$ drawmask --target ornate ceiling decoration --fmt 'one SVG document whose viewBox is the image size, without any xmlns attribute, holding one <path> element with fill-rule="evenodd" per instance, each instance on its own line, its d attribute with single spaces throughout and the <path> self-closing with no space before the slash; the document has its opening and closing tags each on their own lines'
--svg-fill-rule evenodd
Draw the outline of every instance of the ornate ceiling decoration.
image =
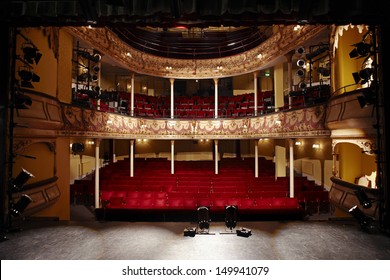
<svg viewBox="0 0 390 280">
<path fill-rule="evenodd" d="M 291 25 L 287 26 L 279 26 L 275 27 L 274 35 L 269 38 L 256 47 L 242 53 L 221 58 L 207 59 L 178 59 L 161 57 L 146 53 L 132 47 L 124 42 L 113 32 L 107 28 L 66 27 L 74 36 L 89 43 L 94 46 L 103 54 L 111 57 L 130 71 L 142 74 L 167 78 L 184 79 L 201 79 L 220 78 L 241 75 L 245 73 L 250 73 L 270 67 L 272 63 L 298 46 L 322 33 L 329 27 L 321 25 L 312 25 L 296 26 Z"/>
</svg>

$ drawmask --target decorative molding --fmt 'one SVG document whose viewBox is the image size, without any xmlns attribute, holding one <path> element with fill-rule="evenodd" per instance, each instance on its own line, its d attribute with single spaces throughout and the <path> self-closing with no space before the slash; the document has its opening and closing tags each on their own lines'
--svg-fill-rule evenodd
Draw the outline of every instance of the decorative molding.
<svg viewBox="0 0 390 280">
<path fill-rule="evenodd" d="M 195 60 L 166 58 L 160 57 L 142 52 L 126 44 L 115 34 L 107 28 L 69 27 L 65 28 L 76 37 L 88 42 L 92 45 L 97 47 L 100 52 L 111 57 L 130 71 L 142 74 L 167 78 L 184 79 L 206 79 L 227 77 L 240 75 L 257 71 L 269 67 L 273 61 L 324 31 L 328 27 L 320 25 L 305 25 L 295 31 L 293 25 L 280 26 L 275 34 L 258 46 L 243 53 L 222 58 L 210 59 L 199 59 Z"/>
<path fill-rule="evenodd" d="M 376 140 L 373 138 L 347 138 L 343 139 L 333 139 L 332 142 L 332 149 L 333 153 L 336 153 L 336 145 L 342 143 L 348 143 L 353 144 L 358 146 L 362 149 L 364 153 L 374 156 L 375 155 L 376 147 Z"/>
</svg>

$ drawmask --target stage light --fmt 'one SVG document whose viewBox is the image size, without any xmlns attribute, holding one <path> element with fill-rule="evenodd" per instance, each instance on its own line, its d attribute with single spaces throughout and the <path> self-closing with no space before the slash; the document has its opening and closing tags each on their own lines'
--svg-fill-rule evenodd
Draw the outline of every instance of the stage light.
<svg viewBox="0 0 390 280">
<path fill-rule="evenodd" d="M 304 67 L 306 63 L 305 60 L 301 59 L 300 58 L 297 62 L 297 66 L 300 67 Z"/>
<path fill-rule="evenodd" d="M 315 46 L 313 47 L 317 47 L 313 52 L 309 53 L 306 55 L 306 59 L 311 60 L 316 57 L 325 52 L 329 50 L 329 46 L 327 45 L 317 45 L 319 46 Z"/>
<path fill-rule="evenodd" d="M 225 224 L 228 229 L 232 230 L 236 227 L 237 221 L 237 206 L 233 205 L 229 205 L 225 207 Z"/>
<path fill-rule="evenodd" d="M 24 60 L 26 60 L 29 64 L 33 64 L 35 61 L 35 64 L 38 64 L 42 56 L 42 55 L 36 47 L 32 46 L 25 46 L 22 48 L 24 55 Z"/>
<path fill-rule="evenodd" d="M 30 107 L 32 104 L 32 99 L 28 96 L 21 93 L 16 93 L 15 96 L 14 101 L 14 105 L 16 109 L 29 109 L 29 105 Z"/>
<path fill-rule="evenodd" d="M 73 143 L 72 146 L 72 150 L 74 154 L 80 153 L 84 152 L 84 144 L 82 143 Z"/>
<path fill-rule="evenodd" d="M 330 69 L 328 68 L 323 67 L 319 67 L 317 70 L 318 73 L 325 77 L 331 76 L 330 75 Z"/>
<path fill-rule="evenodd" d="M 201 230 L 197 233 L 208 233 L 209 229 L 209 221 L 210 223 L 209 214 L 209 208 L 205 206 L 201 206 L 197 208 L 197 212 L 198 220 L 197 218 L 198 228 Z"/>
<path fill-rule="evenodd" d="M 371 53 L 371 45 L 363 42 L 361 42 L 351 45 L 356 47 L 349 53 L 350 58 L 360 58 L 365 57 Z"/>
<path fill-rule="evenodd" d="M 22 168 L 22 170 L 15 178 L 11 178 L 9 182 L 9 186 L 12 192 L 16 192 L 21 190 L 24 185 L 30 178 L 34 177 L 34 175 L 26 170 Z"/>
<path fill-rule="evenodd" d="M 77 79 L 80 81 L 86 82 L 88 80 L 89 76 L 90 75 L 86 72 L 84 73 L 83 73 L 77 76 Z"/>
<path fill-rule="evenodd" d="M 9 211 L 12 216 L 17 217 L 21 216 L 27 207 L 31 202 L 33 202 L 32 198 L 26 194 L 23 194 L 20 198 L 16 203 L 11 203 Z"/>
<path fill-rule="evenodd" d="M 354 192 L 356 196 L 357 197 L 360 204 L 363 208 L 368 209 L 372 207 L 372 201 L 367 195 L 363 188 L 360 188 L 354 191 Z"/>
<path fill-rule="evenodd" d="M 360 226 L 363 231 L 367 231 L 368 232 L 371 226 L 371 224 L 373 221 L 373 219 L 372 218 L 367 216 L 359 209 L 357 205 L 356 205 L 349 209 L 349 213 L 358 221 Z"/>
<path fill-rule="evenodd" d="M 304 77 L 305 75 L 305 71 L 303 69 L 299 69 L 296 71 L 296 75 L 300 77 Z"/>
<path fill-rule="evenodd" d="M 297 55 L 303 55 L 305 52 L 305 48 L 302 46 L 301 46 L 297 48 L 295 52 Z"/>
<path fill-rule="evenodd" d="M 97 53 L 93 54 L 88 53 L 90 52 L 84 51 L 79 50 L 78 53 L 80 55 L 84 58 L 85 58 L 93 62 L 98 63 L 101 59 L 101 55 Z"/>
<path fill-rule="evenodd" d="M 308 86 L 307 85 L 305 82 L 300 82 L 298 85 L 299 88 L 303 90 L 304 89 Z"/>
<path fill-rule="evenodd" d="M 373 73 L 373 69 L 371 68 L 366 68 L 362 70 L 361 71 L 352 73 L 352 75 L 356 84 L 360 83 L 362 85 L 370 81 Z"/>
<path fill-rule="evenodd" d="M 366 91 L 363 91 L 363 95 L 359 95 L 357 98 L 358 101 L 360 105 L 360 108 L 363 108 L 367 106 L 367 105 L 371 105 L 375 104 L 376 98 L 375 92 L 372 90 L 370 89 Z"/>
<path fill-rule="evenodd" d="M 23 69 L 18 71 L 19 76 L 21 79 L 21 86 L 24 87 L 30 88 L 34 88 L 31 82 L 40 82 L 40 77 L 31 71 L 29 70 Z"/>
</svg>

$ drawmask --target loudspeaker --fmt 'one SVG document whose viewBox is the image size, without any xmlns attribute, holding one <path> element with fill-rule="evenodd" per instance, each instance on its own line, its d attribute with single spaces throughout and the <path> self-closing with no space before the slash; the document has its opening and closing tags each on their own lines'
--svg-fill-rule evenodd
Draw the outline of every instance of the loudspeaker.
<svg viewBox="0 0 390 280">
<path fill-rule="evenodd" d="M 187 236 L 194 237 L 196 233 L 196 228 L 194 227 L 186 227 L 184 230 L 184 236 Z"/>
<path fill-rule="evenodd" d="M 241 227 L 243 228 L 240 228 L 236 230 L 237 236 L 248 237 L 251 235 L 251 230 L 247 228 Z"/>
<path fill-rule="evenodd" d="M 73 143 L 72 146 L 72 151 L 75 153 L 82 153 L 84 150 L 84 144 L 82 143 Z"/>
</svg>

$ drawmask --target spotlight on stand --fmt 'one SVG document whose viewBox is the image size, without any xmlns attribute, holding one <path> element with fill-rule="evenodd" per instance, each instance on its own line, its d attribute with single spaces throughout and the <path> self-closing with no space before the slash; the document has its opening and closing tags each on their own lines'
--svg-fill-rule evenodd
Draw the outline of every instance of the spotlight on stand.
<svg viewBox="0 0 390 280">
<path fill-rule="evenodd" d="M 35 61 L 35 64 L 38 64 L 42 56 L 42 55 L 36 47 L 30 44 L 26 44 L 28 45 L 24 45 L 22 48 L 24 54 L 24 58 L 29 64 L 33 64 Z"/>
<path fill-rule="evenodd" d="M 11 178 L 9 182 L 9 187 L 12 192 L 17 192 L 21 190 L 25 184 L 29 179 L 34 177 L 34 175 L 26 170 L 22 168 L 22 170 L 15 178 Z"/>
<path fill-rule="evenodd" d="M 357 205 L 356 205 L 349 209 L 349 213 L 358 221 L 360 226 L 363 231 L 369 232 L 370 228 L 371 228 L 371 224 L 373 221 L 373 219 L 372 218 L 367 216 L 359 209 Z"/>
<path fill-rule="evenodd" d="M 210 220 L 209 215 L 209 208 L 205 206 L 201 206 L 197 208 L 197 217 L 198 217 L 197 221 L 198 225 L 198 229 L 197 233 L 201 233 L 202 234 L 207 233 L 205 234 L 209 233 L 209 224 Z"/>
<path fill-rule="evenodd" d="M 101 59 L 101 55 L 97 53 L 91 54 L 87 51 L 83 51 L 79 50 L 78 53 L 78 54 L 84 58 L 85 58 L 93 62 L 98 63 Z"/>
<path fill-rule="evenodd" d="M 235 227 L 236 227 L 237 223 L 237 213 L 238 209 L 237 206 L 233 205 L 228 205 L 226 206 L 225 207 L 225 226 L 232 232 Z"/>
<path fill-rule="evenodd" d="M 26 194 L 23 194 L 20 198 L 16 203 L 11 203 L 10 208 L 10 213 L 13 217 L 17 217 L 21 216 L 27 207 L 31 202 L 33 202 L 32 198 Z"/>
</svg>

